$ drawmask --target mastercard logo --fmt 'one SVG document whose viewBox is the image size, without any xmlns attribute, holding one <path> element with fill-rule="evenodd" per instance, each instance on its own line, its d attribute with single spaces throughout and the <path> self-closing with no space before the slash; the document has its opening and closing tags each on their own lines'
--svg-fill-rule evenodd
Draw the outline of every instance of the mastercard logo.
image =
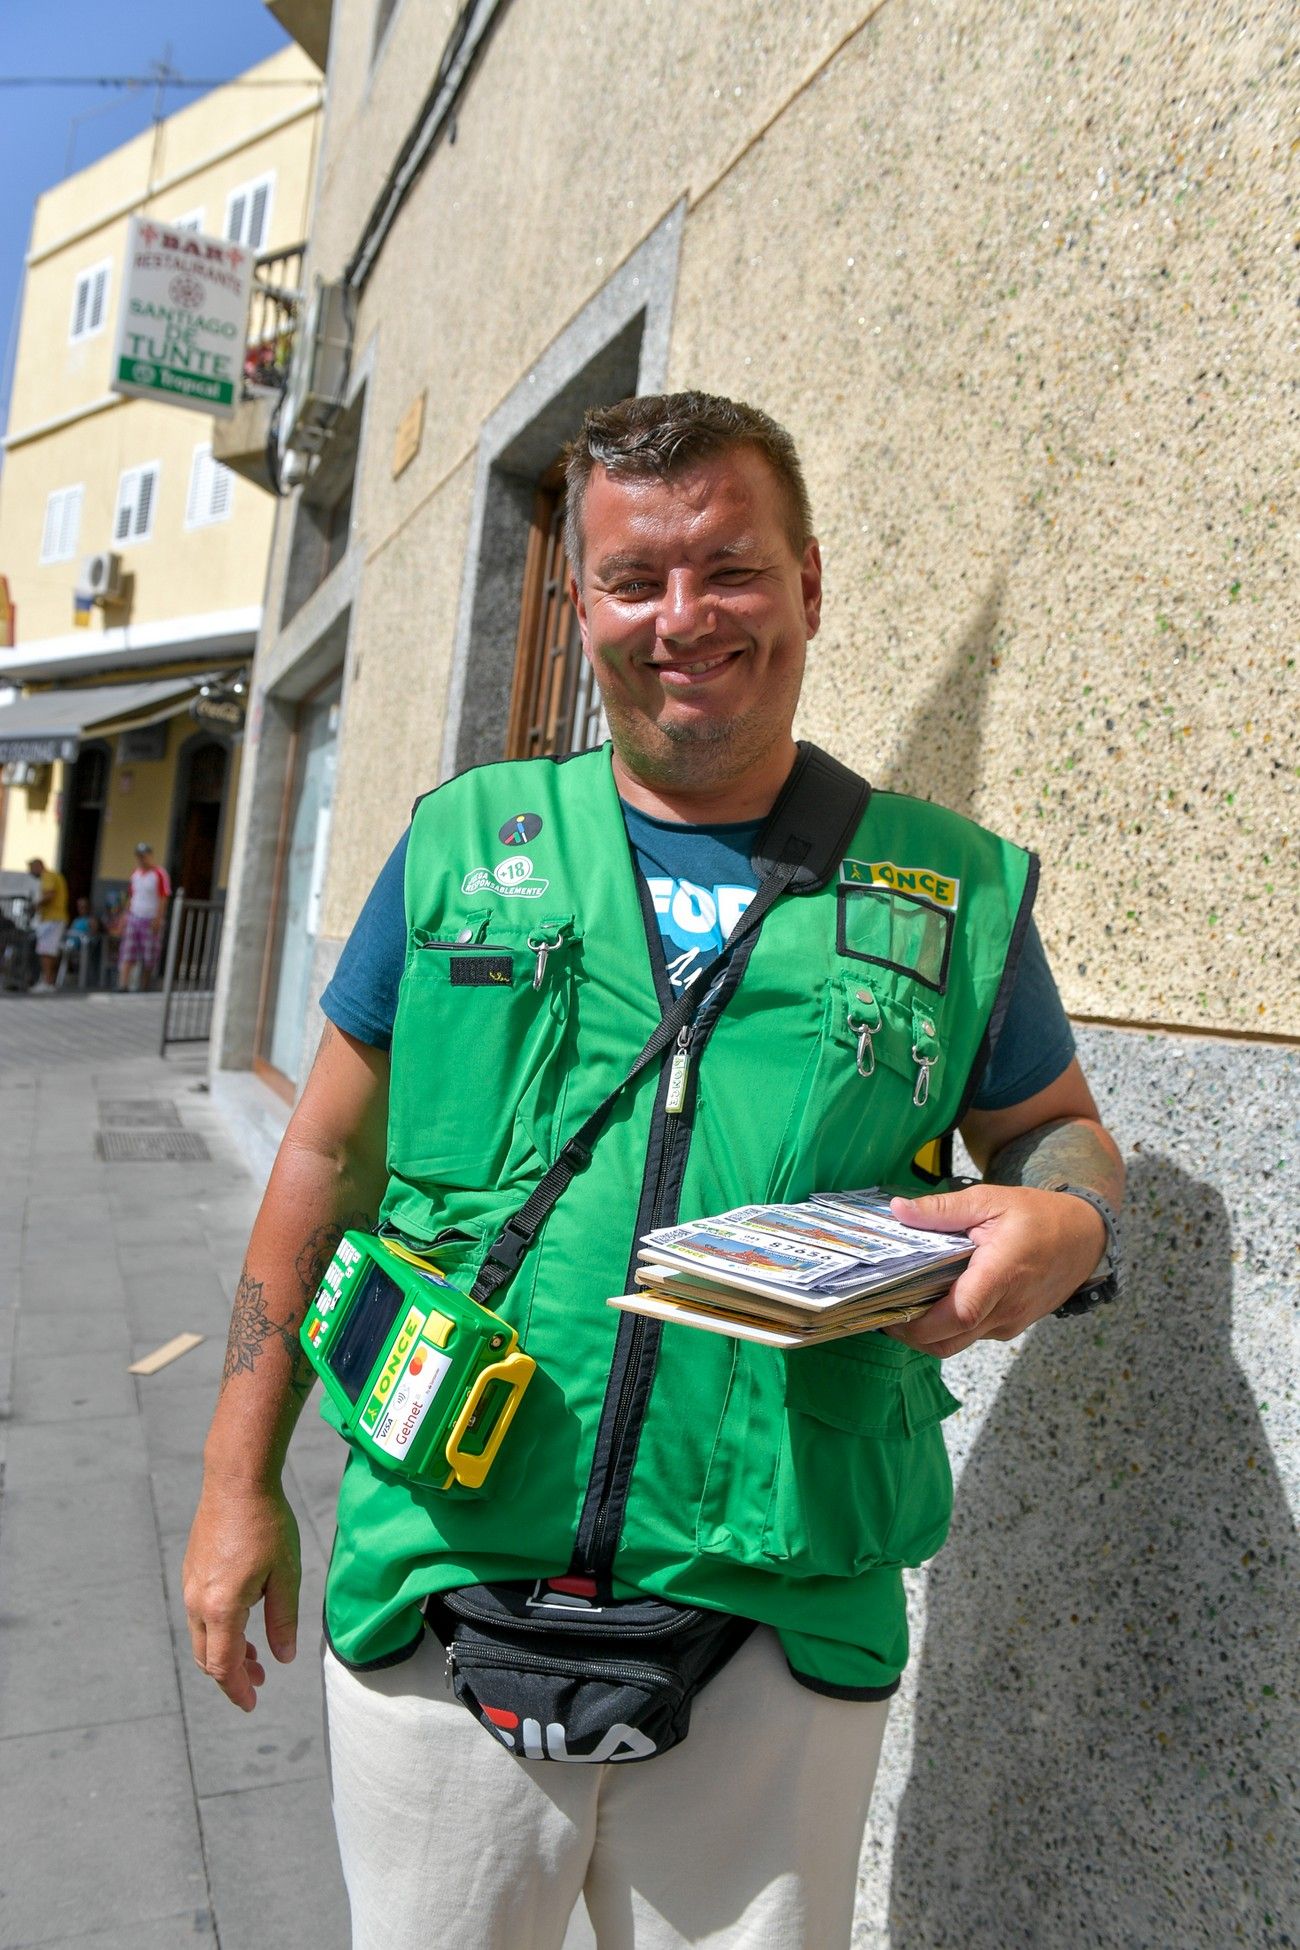
<svg viewBox="0 0 1300 1950">
<path fill-rule="evenodd" d="M 424 1365 L 425 1356 L 418 1350 L 411 1358 L 408 1371 L 412 1377 L 418 1376 Z"/>
</svg>

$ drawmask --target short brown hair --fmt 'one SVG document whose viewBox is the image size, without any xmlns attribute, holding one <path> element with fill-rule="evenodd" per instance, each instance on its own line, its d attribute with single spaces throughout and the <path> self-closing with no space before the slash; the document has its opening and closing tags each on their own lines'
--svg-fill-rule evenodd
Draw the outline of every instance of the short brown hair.
<svg viewBox="0 0 1300 1950">
<path fill-rule="evenodd" d="M 792 436 L 765 412 L 749 404 L 696 391 L 638 396 L 586 412 L 579 434 L 565 451 L 566 496 L 565 545 L 575 576 L 582 573 L 582 520 L 587 484 L 596 465 L 612 474 L 668 479 L 701 460 L 736 446 L 754 446 L 776 473 L 785 505 L 787 533 L 796 556 L 801 558 L 812 535 L 812 511 L 801 464 Z"/>
</svg>

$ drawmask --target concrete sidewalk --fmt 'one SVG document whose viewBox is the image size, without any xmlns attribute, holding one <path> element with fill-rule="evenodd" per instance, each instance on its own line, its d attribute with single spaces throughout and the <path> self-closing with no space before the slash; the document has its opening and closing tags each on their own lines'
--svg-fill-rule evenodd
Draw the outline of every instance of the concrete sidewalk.
<svg viewBox="0 0 1300 1950">
<path fill-rule="evenodd" d="M 344 1950 L 349 1931 L 329 1816 L 315 1643 L 342 1446 L 309 1407 L 293 1446 L 287 1486 L 301 1525 L 304 1580 L 299 1658 L 291 1668 L 273 1666 L 255 1715 L 239 1715 L 192 1666 L 179 1591 L 180 1559 L 199 1484 L 201 1446 L 220 1374 L 229 1308 L 259 1191 L 204 1090 L 205 1049 L 156 1056 L 160 1004 L 156 997 L 65 994 L 46 999 L 0 995 L 0 1607 L 0 1950 L 174 1950 L 198 1942 L 245 1950 Z M 208 1159 L 104 1162 L 95 1141 L 147 1138 L 146 1149 L 165 1149 L 167 1134 L 202 1138 Z M 129 1375 L 127 1365 L 184 1329 L 205 1335 L 203 1345 L 149 1378 Z"/>
</svg>

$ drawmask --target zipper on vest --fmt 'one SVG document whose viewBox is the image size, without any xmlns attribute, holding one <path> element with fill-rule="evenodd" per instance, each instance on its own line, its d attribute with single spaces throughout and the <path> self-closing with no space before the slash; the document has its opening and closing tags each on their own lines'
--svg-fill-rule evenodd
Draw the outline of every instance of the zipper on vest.
<svg viewBox="0 0 1300 1950">
<path fill-rule="evenodd" d="M 625 1496 L 614 1494 L 621 1475 L 630 1467 L 632 1452 L 644 1418 L 660 1337 L 660 1325 L 640 1313 L 624 1316 L 631 1324 L 622 1380 L 615 1397 L 607 1463 L 587 1550 L 590 1572 L 600 1580 L 610 1571 L 625 1507 Z M 686 1074 L 682 1075 L 680 1104 L 674 1109 L 672 1099 L 677 1056 L 675 1052 L 658 1124 L 658 1165 L 649 1220 L 641 1232 L 672 1222 L 676 1218 L 677 1192 L 691 1133 L 691 1119 L 685 1112 Z"/>
<path fill-rule="evenodd" d="M 572 1563 L 574 1570 L 603 1582 L 608 1579 L 622 1526 L 629 1479 L 651 1391 L 662 1327 L 645 1315 L 623 1313 L 595 1443 L 592 1472 L 580 1519 Z M 672 1057 L 662 1073 L 647 1148 L 647 1170 L 636 1220 L 636 1239 L 645 1232 L 676 1221 L 683 1174 L 693 1128 L 692 1063 L 696 1069 L 713 1028 L 742 977 L 758 936 L 752 935 L 709 983 L 691 1024 L 680 1034 Z M 642 900 L 647 933 L 659 923 Z"/>
<path fill-rule="evenodd" d="M 681 1114 L 684 1109 L 689 1071 L 692 1024 L 684 1024 L 679 1032 L 670 1065 L 668 1086 L 664 1107 L 666 1114 L 676 1116 Z"/>
</svg>

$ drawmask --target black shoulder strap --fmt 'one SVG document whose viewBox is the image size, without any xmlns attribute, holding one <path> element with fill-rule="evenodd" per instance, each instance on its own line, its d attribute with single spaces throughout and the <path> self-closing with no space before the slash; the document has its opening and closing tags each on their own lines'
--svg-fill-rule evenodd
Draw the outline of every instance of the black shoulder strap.
<svg viewBox="0 0 1300 1950">
<path fill-rule="evenodd" d="M 763 877 L 753 899 L 738 919 L 710 970 L 710 980 L 687 988 L 663 1017 L 622 1080 L 567 1142 L 522 1207 L 510 1217 L 494 1239 L 471 1290 L 471 1297 L 484 1305 L 515 1272 L 545 1220 L 572 1179 L 590 1164 L 593 1146 L 623 1091 L 667 1050 L 693 1016 L 721 965 L 755 932 L 780 894 L 816 891 L 827 883 L 863 812 L 871 790 L 865 781 L 815 746 L 801 742 L 795 766 L 757 842 L 752 862 Z"/>
<path fill-rule="evenodd" d="M 820 748 L 806 741 L 799 741 L 799 757 L 756 843 L 752 863 L 761 878 L 784 856 L 787 839 L 798 837 L 808 849 L 792 880 L 791 893 L 815 892 L 826 885 L 846 852 L 868 803 L 871 789 L 867 781 Z"/>
</svg>

